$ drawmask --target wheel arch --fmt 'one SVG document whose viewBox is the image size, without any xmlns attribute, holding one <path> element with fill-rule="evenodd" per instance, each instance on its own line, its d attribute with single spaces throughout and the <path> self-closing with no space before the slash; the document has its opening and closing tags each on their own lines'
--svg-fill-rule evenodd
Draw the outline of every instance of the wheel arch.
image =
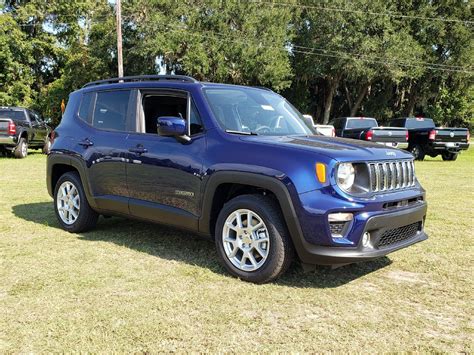
<svg viewBox="0 0 474 355">
<path fill-rule="evenodd" d="M 302 232 L 289 190 L 283 179 L 259 174 L 243 172 L 226 171 L 214 173 L 209 179 L 206 185 L 203 199 L 202 212 L 199 221 L 199 232 L 213 236 L 217 216 L 226 198 L 238 196 L 239 194 L 232 195 L 232 191 L 236 191 L 240 188 L 243 193 L 248 193 L 248 191 L 256 191 L 265 192 L 275 197 L 284 218 L 285 223 L 289 232 L 294 245 L 298 253 L 302 245 Z M 231 193 L 224 198 L 222 192 Z"/>
<path fill-rule="evenodd" d="M 47 162 L 47 186 L 49 195 L 52 197 L 54 196 L 54 190 L 57 182 L 62 175 L 67 172 L 73 171 L 78 173 L 84 189 L 86 196 L 88 202 L 91 207 L 96 207 L 95 201 L 91 193 L 91 190 L 88 182 L 85 168 L 79 159 L 69 156 L 65 156 L 58 154 L 53 153 L 48 155 Z"/>
</svg>

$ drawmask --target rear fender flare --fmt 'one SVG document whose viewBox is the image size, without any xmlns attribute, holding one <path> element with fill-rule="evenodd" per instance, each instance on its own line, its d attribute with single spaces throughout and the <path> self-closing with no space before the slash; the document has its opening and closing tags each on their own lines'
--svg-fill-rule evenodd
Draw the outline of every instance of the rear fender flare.
<svg viewBox="0 0 474 355">
<path fill-rule="evenodd" d="M 72 156 L 59 154 L 53 152 L 48 155 L 47 166 L 47 180 L 48 192 L 52 198 L 54 194 L 54 186 L 52 186 L 52 174 L 54 166 L 59 164 L 66 165 L 70 166 L 77 170 L 81 179 L 86 197 L 89 204 L 92 208 L 98 208 L 93 197 L 87 176 L 87 172 L 86 168 L 85 163 L 78 158 Z"/>
</svg>

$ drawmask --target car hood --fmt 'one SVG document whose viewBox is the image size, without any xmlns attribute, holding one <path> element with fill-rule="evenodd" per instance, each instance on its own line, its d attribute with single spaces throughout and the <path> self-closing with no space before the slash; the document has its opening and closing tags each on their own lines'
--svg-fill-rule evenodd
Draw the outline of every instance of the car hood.
<svg viewBox="0 0 474 355">
<path fill-rule="evenodd" d="M 246 136 L 240 138 L 245 141 L 291 148 L 300 149 L 317 153 L 339 161 L 364 161 L 379 160 L 402 159 L 413 159 L 412 155 L 406 151 L 374 143 L 351 139 L 320 136 Z"/>
</svg>

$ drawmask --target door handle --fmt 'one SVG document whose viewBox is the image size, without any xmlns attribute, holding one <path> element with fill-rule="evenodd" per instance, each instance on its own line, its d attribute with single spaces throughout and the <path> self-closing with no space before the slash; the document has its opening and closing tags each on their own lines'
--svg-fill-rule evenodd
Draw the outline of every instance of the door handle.
<svg viewBox="0 0 474 355">
<path fill-rule="evenodd" d="M 139 154 L 137 155 L 143 154 L 148 152 L 148 150 L 142 146 L 136 146 L 138 147 L 133 147 L 128 149 L 128 151 L 134 153 Z"/>
<path fill-rule="evenodd" d="M 87 138 L 83 140 L 78 142 L 78 144 L 84 147 L 85 148 L 86 148 L 93 145 L 93 142 L 91 141 Z"/>
</svg>

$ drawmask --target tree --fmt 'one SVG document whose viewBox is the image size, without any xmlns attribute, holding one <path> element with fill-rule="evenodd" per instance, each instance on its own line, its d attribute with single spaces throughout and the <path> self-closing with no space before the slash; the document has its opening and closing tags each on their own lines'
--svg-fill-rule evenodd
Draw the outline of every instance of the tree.
<svg viewBox="0 0 474 355">
<path fill-rule="evenodd" d="M 288 25 L 292 10 L 280 7 L 261 6 L 252 2 L 222 1 L 209 1 L 198 0 L 181 2 L 169 1 L 139 1 L 125 8 L 132 18 L 131 25 L 142 35 L 130 54 L 150 59 L 164 66 L 167 72 L 184 73 L 192 75 L 197 79 L 250 85 L 267 85 L 279 90 L 289 86 L 291 82 L 291 69 L 287 51 L 284 47 L 291 38 L 291 31 Z"/>
</svg>

